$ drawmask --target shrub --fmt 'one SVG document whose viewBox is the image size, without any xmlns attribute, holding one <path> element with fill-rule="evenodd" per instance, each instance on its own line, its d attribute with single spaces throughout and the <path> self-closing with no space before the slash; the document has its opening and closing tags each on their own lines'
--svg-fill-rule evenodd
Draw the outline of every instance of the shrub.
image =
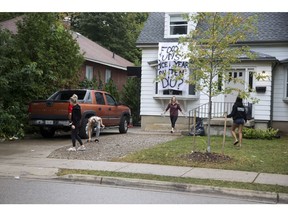
<svg viewBox="0 0 288 216">
<path fill-rule="evenodd" d="M 3 139 L 8 139 L 13 137 L 22 138 L 24 137 L 24 131 L 23 119 L 25 115 L 17 106 L 13 106 L 8 109 L 9 110 L 4 110 L 3 107 L 0 107 L 0 138 Z"/>
<path fill-rule="evenodd" d="M 129 77 L 127 81 L 123 88 L 121 100 L 123 102 L 130 107 L 131 111 L 132 118 L 133 122 L 132 121 L 133 125 L 137 125 L 139 124 L 141 119 L 140 114 L 140 101 L 141 81 L 139 78 L 135 77 Z"/>
<path fill-rule="evenodd" d="M 265 129 L 258 129 L 248 128 L 244 128 L 243 131 L 243 137 L 249 139 L 266 139 L 270 140 L 277 137 L 278 129 L 269 128 L 264 130 Z"/>
<path fill-rule="evenodd" d="M 117 88 L 117 87 L 112 79 L 108 79 L 110 80 L 105 84 L 104 89 L 106 91 L 110 93 L 116 100 L 117 101 L 119 102 L 119 98 L 120 98 L 119 92 Z"/>
</svg>

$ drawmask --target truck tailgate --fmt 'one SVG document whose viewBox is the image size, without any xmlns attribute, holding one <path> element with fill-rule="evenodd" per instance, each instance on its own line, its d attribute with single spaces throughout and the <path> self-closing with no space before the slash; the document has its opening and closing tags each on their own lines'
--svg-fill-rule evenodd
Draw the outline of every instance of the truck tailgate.
<svg viewBox="0 0 288 216">
<path fill-rule="evenodd" d="M 30 115 L 30 119 L 68 119 L 68 108 L 69 102 L 57 101 L 35 101 L 30 104 L 29 111 Z"/>
</svg>

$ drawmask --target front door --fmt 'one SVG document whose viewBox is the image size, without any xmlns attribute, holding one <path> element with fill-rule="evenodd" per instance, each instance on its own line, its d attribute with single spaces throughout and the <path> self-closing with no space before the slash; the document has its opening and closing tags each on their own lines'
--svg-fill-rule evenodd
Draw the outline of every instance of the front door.
<svg viewBox="0 0 288 216">
<path fill-rule="evenodd" d="M 244 85 L 245 77 L 245 69 L 235 69 L 230 72 L 229 71 L 229 76 L 233 78 L 236 78 L 241 80 L 244 82 L 233 82 L 233 80 L 230 81 L 225 83 L 225 87 L 229 87 L 238 89 L 243 90 L 245 89 L 245 83 Z M 225 94 L 225 102 L 232 102 L 234 103 L 239 92 L 237 91 L 232 91 L 232 93 L 230 94 Z"/>
</svg>

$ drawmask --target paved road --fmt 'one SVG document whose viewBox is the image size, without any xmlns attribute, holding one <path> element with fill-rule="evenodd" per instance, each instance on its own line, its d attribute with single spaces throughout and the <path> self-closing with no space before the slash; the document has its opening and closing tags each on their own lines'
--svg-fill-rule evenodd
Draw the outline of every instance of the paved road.
<svg viewBox="0 0 288 216">
<path fill-rule="evenodd" d="M 0 178 L 0 203 L 3 204 L 255 204 L 260 202 L 251 201 L 238 198 L 232 198 L 213 195 L 200 195 L 192 193 L 186 193 L 156 190 L 152 190 L 131 188 L 127 188 L 96 185 L 89 183 L 85 183 L 50 180 L 22 179 L 4 178 Z"/>
</svg>

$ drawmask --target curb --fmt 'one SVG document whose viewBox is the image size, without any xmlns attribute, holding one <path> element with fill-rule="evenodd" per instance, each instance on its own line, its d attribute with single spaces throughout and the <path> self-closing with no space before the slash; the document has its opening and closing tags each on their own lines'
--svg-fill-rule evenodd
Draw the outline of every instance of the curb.
<svg viewBox="0 0 288 216">
<path fill-rule="evenodd" d="M 241 189 L 227 188 L 206 186 L 200 185 L 186 184 L 182 183 L 164 182 L 151 180 L 135 179 L 123 178 L 119 178 L 100 176 L 74 174 L 63 175 L 57 178 L 63 180 L 88 182 L 97 184 L 118 186 L 127 187 L 132 187 L 148 189 L 167 190 L 173 191 L 193 193 L 200 194 L 206 194 L 220 196 L 225 196 L 241 198 L 266 203 L 275 203 L 288 204 L 288 194 L 271 192 L 266 192 L 256 191 Z"/>
</svg>

